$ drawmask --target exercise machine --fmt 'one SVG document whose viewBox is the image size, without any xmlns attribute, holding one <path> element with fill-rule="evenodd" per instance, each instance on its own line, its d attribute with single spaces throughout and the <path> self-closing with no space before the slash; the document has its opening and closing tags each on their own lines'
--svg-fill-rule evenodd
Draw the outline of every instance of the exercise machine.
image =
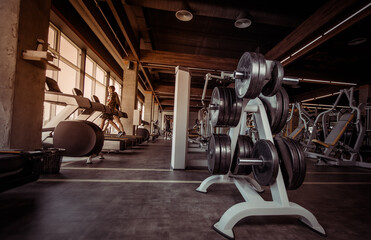
<svg viewBox="0 0 371 240">
<path fill-rule="evenodd" d="M 361 117 L 361 109 L 363 105 L 361 104 L 357 106 L 354 99 L 354 88 L 340 90 L 340 93 L 334 104 L 330 109 L 319 114 L 314 124 L 315 126 L 320 118 L 322 121 L 323 141 L 312 137 L 309 141 L 316 145 L 315 151 L 307 151 L 307 157 L 317 158 L 317 164 L 320 165 L 356 166 L 361 167 L 371 168 L 371 163 L 364 162 L 362 157 L 359 151 L 365 136 L 365 129 L 363 121 Z M 337 115 L 337 120 L 332 128 L 330 130 L 326 121 L 326 119 L 331 112 L 336 108 L 340 100 L 344 95 L 349 103 L 349 111 L 339 111 Z"/>
</svg>

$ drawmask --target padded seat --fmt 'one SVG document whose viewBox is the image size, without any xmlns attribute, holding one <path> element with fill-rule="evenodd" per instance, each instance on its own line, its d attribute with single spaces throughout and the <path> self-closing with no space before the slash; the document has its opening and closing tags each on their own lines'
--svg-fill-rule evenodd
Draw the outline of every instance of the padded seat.
<svg viewBox="0 0 371 240">
<path fill-rule="evenodd" d="M 344 133 L 348 126 L 355 116 L 353 113 L 347 113 L 346 115 L 345 113 L 335 125 L 328 136 L 326 138 L 324 142 L 321 141 L 316 139 L 312 140 L 313 143 L 321 145 L 327 148 L 334 146 L 335 146 Z"/>
<path fill-rule="evenodd" d="M 0 151 L 0 192 L 4 191 L 35 181 L 39 178 L 41 172 L 43 152 L 41 151 L 27 151 L 23 152 L 17 151 Z"/>
</svg>

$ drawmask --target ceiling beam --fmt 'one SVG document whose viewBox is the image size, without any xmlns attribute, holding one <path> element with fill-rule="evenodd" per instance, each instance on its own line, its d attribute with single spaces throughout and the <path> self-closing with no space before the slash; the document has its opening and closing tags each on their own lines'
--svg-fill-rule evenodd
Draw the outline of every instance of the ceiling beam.
<svg viewBox="0 0 371 240">
<path fill-rule="evenodd" d="M 350 6 L 356 2 L 356 0 L 329 0 L 311 16 L 306 20 L 274 47 L 269 51 L 265 55 L 266 59 L 278 60 L 282 60 L 300 48 L 299 45 L 306 41 L 309 43 L 308 38 L 310 37 L 318 31 L 325 25 L 336 18 L 345 10 Z M 298 56 L 294 55 L 295 59 L 301 55 L 297 54 Z"/>
<path fill-rule="evenodd" d="M 159 85 L 155 90 L 155 92 L 159 94 L 163 94 L 174 95 L 175 91 L 175 86 Z M 201 97 L 203 92 L 203 88 L 191 88 L 190 91 L 190 97 L 197 96 Z M 213 89 L 207 89 L 206 96 L 211 96 L 212 90 Z"/>
<path fill-rule="evenodd" d="M 217 70 L 222 71 L 227 71 L 231 72 L 235 70 L 237 66 L 239 59 L 227 58 L 223 58 L 200 55 L 180 53 L 171 52 L 163 51 L 157 51 L 141 50 L 140 56 L 141 54 L 140 62 L 149 66 L 152 64 L 154 65 L 163 65 L 167 66 L 172 67 L 180 66 L 190 68 L 191 71 L 193 68 L 197 69 L 201 69 L 213 71 Z"/>
<path fill-rule="evenodd" d="M 154 95 L 155 98 L 161 110 L 163 110 L 160 102 L 152 86 L 149 73 L 146 72 L 149 71 L 145 69 L 139 60 L 139 44 L 135 37 L 134 31 L 132 29 L 125 10 L 120 0 L 107 0 L 107 2 L 111 11 L 115 18 L 122 32 L 123 33 L 132 53 L 134 58 L 138 63 L 138 68 L 143 74 L 145 78 L 149 85 L 150 89 Z M 132 59 L 128 55 L 129 59 L 128 60 Z"/>
</svg>

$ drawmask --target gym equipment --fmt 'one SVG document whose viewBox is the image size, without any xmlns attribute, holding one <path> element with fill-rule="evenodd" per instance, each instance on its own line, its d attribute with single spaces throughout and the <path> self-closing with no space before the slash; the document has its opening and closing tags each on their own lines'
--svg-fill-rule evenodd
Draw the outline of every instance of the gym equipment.
<svg viewBox="0 0 371 240">
<path fill-rule="evenodd" d="M 277 136 L 274 138 L 274 142 L 277 147 L 277 149 L 280 159 L 280 166 L 286 189 L 290 190 L 294 190 L 300 187 L 305 179 L 306 171 L 306 167 L 305 156 L 302 145 L 298 142 L 289 138 Z"/>
<path fill-rule="evenodd" d="M 253 99 L 259 96 L 260 92 L 265 96 L 272 96 L 276 94 L 282 84 L 290 85 L 294 85 L 298 84 L 298 79 L 292 78 L 284 77 L 284 71 L 282 66 L 280 62 L 276 61 L 266 60 L 262 54 L 258 53 L 249 52 L 245 52 L 241 57 L 238 64 L 237 69 L 233 74 L 233 78 L 235 79 L 235 89 L 236 93 L 239 98 L 244 98 Z"/>
<path fill-rule="evenodd" d="M 291 112 L 289 117 L 287 120 L 287 124 L 288 124 L 292 121 L 294 112 L 296 108 L 298 112 L 298 124 L 296 128 L 290 133 L 288 137 L 292 139 L 298 140 L 305 143 L 305 142 L 309 137 L 313 129 L 315 117 L 315 114 L 311 114 L 305 110 L 299 102 L 295 102 L 297 103 L 292 104 Z"/>
<path fill-rule="evenodd" d="M 43 152 L 41 151 L 22 151 L 4 150 L 0 150 L 0 192 L 1 192 L 38 180 L 41 173 Z"/>
<path fill-rule="evenodd" d="M 212 93 L 211 101 L 209 106 L 209 110 L 210 114 L 211 124 L 213 127 L 230 126 L 236 126 L 240 118 L 242 107 L 242 100 L 237 97 L 233 89 L 231 88 L 215 87 Z"/>
<path fill-rule="evenodd" d="M 210 185 L 218 183 L 234 183 L 246 201 L 236 204 L 227 210 L 220 219 L 213 227 L 220 234 L 230 239 L 234 239 L 233 226 L 242 219 L 249 216 L 286 215 L 295 215 L 300 216 L 299 220 L 312 229 L 321 234 L 327 235 L 312 213 L 295 203 L 289 202 L 285 185 L 287 185 L 292 189 L 299 187 L 304 180 L 306 167 L 301 146 L 294 142 L 283 140 L 281 145 L 285 147 L 285 155 L 290 162 L 287 167 L 280 157 L 284 156 L 280 147 L 276 148 L 272 135 L 271 126 L 272 122 L 269 121 L 265 107 L 259 95 L 265 85 L 260 82 L 267 78 L 260 77 L 264 72 L 264 63 L 261 56 L 249 53 L 244 55 L 239 63 L 238 69 L 235 73 L 235 80 L 240 79 L 240 86 L 235 83 L 236 93 L 239 98 L 244 98 L 242 102 L 242 113 L 236 126 L 229 126 L 229 134 L 220 134 L 223 130 L 216 128 L 217 134 L 212 135 L 209 142 L 208 168 L 213 175 L 205 179 L 196 190 L 205 193 Z M 248 115 L 251 115 L 259 136 L 254 145 L 245 134 L 248 130 L 246 124 Z M 258 183 L 269 186 L 273 201 L 266 201 L 257 193 L 264 191 Z M 219 116 L 226 113 L 223 103 L 219 105 L 221 97 L 217 106 L 211 106 L 211 110 L 220 110 L 216 119 L 224 122 L 225 116 Z M 265 90 L 274 95 L 279 94 L 282 98 L 286 97 L 279 87 L 275 90 Z M 251 172 L 252 167 L 256 180 L 245 175 L 241 176 L 232 174 L 247 174 Z M 281 171 L 281 165 L 285 167 L 286 175 L 290 177 L 285 180 Z M 282 126 L 282 121 L 286 122 L 287 117 L 283 120 L 279 119 L 274 122 L 278 126 Z M 218 93 L 223 92 L 218 87 Z M 277 114 L 283 114 L 281 109 Z M 255 66 L 259 64 L 259 69 Z M 244 71 L 241 75 L 239 71 Z M 274 82 L 270 83 L 275 86 Z"/>
<path fill-rule="evenodd" d="M 139 136 L 143 137 L 144 142 L 145 141 L 148 141 L 149 140 L 150 134 L 148 130 L 144 128 L 137 128 L 136 131 L 136 135 Z"/>
<path fill-rule="evenodd" d="M 266 109 L 270 123 L 272 133 L 275 134 L 279 133 L 284 127 L 286 123 L 288 117 L 289 111 L 289 98 L 287 93 L 285 89 L 280 87 L 279 89 L 278 87 L 276 94 L 272 96 L 268 97 L 263 95 L 264 94 L 260 94 L 259 97 L 262 101 Z"/>
<path fill-rule="evenodd" d="M 63 121 L 58 124 L 54 131 L 53 142 L 54 147 L 59 148 L 65 149 L 65 156 L 74 157 L 81 157 L 88 156 L 87 163 L 92 163 L 92 158 L 100 154 L 103 146 L 104 136 L 102 130 L 95 124 L 91 122 L 87 121 L 75 120 L 77 121 Z"/>
<path fill-rule="evenodd" d="M 322 128 L 324 136 L 324 141 L 315 138 L 317 129 L 313 131 L 308 145 L 313 142 L 316 146 L 315 152 L 310 151 L 306 151 L 307 157 L 317 158 L 317 164 L 320 165 L 356 166 L 360 167 L 371 168 L 371 163 L 364 162 L 359 150 L 363 142 L 365 135 L 365 129 L 363 121 L 361 117 L 361 109 L 362 105 L 355 106 L 355 101 L 353 97 L 354 92 L 354 88 L 340 90 L 340 93 L 332 108 L 319 114 L 314 123 L 315 127 L 320 118 L 322 121 Z M 349 103 L 350 111 L 346 113 L 337 115 L 337 121 L 329 133 L 327 132 L 329 131 L 325 120 L 328 116 L 337 106 L 342 96 L 346 96 Z"/>
</svg>

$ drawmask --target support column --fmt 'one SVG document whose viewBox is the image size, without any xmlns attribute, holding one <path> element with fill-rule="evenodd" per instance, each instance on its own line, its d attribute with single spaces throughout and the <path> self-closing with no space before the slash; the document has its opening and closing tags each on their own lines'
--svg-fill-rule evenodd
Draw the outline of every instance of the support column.
<svg viewBox="0 0 371 240">
<path fill-rule="evenodd" d="M 173 122 L 172 149 L 171 162 L 171 167 L 174 169 L 185 169 L 186 165 L 187 142 L 188 134 L 188 126 L 189 108 L 190 88 L 191 78 L 188 70 L 177 66 L 175 71 L 176 75 L 175 88 L 174 113 Z"/>
<path fill-rule="evenodd" d="M 122 110 L 128 114 L 128 119 L 121 118 L 122 123 L 124 127 L 126 134 L 130 135 L 134 135 L 133 117 L 134 111 L 137 107 L 137 88 L 138 80 L 137 82 L 138 68 L 138 64 L 135 62 L 130 65 L 128 61 L 124 62 L 125 65 L 123 82 L 121 106 L 122 106 Z"/>
<path fill-rule="evenodd" d="M 151 134 L 151 123 L 152 117 L 153 99 L 153 95 L 151 91 L 145 91 L 144 94 L 145 98 L 144 105 L 144 118 L 143 120 L 149 123 L 149 125 L 145 125 L 145 127 Z"/>
<path fill-rule="evenodd" d="M 16 149 L 33 150 L 41 147 L 41 134 L 43 115 L 43 108 L 45 81 L 46 69 L 40 62 L 23 60 L 22 55 L 23 50 L 36 50 L 37 46 L 37 39 L 42 39 L 46 44 L 48 39 L 48 32 L 51 1 L 49 0 L 28 1 L 24 0 L 2 0 L 0 3 L 0 19 L 3 24 L 0 25 L 0 103 L 0 148 L 5 149 Z M 44 43 L 43 50 L 47 51 L 47 45 Z"/>
<path fill-rule="evenodd" d="M 158 103 L 154 103 L 153 106 L 153 116 L 152 120 L 155 121 L 159 119 L 159 105 Z"/>
</svg>

